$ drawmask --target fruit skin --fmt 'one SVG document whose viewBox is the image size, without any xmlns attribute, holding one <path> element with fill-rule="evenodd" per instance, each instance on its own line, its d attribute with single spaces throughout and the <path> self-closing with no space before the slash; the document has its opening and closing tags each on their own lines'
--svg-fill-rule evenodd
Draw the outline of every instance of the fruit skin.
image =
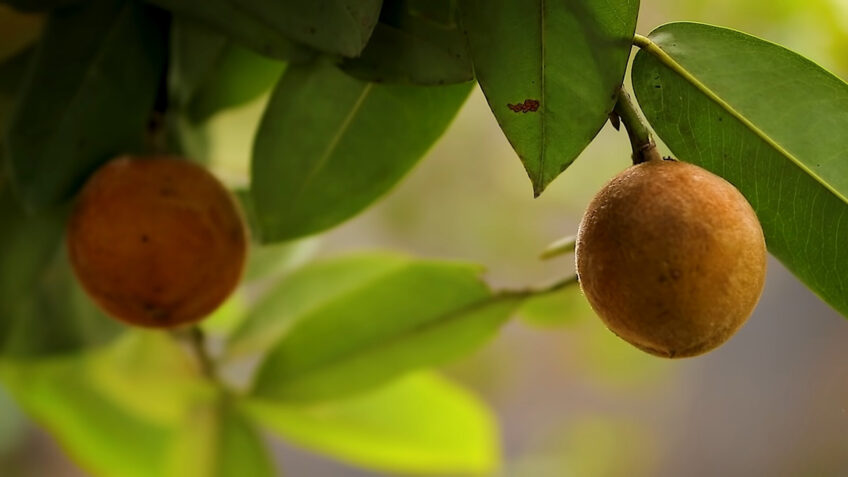
<svg viewBox="0 0 848 477">
<path fill-rule="evenodd" d="M 76 276 L 88 294 L 107 314 L 130 324 L 147 327 L 173 327 L 199 321 L 218 307 L 238 284 L 244 267 L 248 241 L 242 216 L 234 199 L 219 181 L 201 166 L 173 156 L 132 157 L 126 156 L 111 160 L 94 173 L 82 189 L 70 219 L 67 232 L 67 244 L 71 263 Z"/>
<path fill-rule="evenodd" d="M 593 308 L 611 331 L 642 350 L 658 356 L 676 358 L 700 355 L 722 344 L 745 322 L 755 307 L 764 286 L 766 265 L 766 247 L 762 230 L 754 211 L 738 190 L 727 181 L 697 166 L 672 160 L 655 159 L 629 168 L 610 181 L 591 202 L 580 224 L 575 251 L 577 272 L 582 290 Z"/>
</svg>

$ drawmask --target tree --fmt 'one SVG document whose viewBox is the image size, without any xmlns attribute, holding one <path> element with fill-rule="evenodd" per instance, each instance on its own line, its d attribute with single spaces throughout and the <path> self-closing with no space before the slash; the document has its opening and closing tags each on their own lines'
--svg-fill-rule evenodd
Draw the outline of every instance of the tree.
<svg viewBox="0 0 848 477">
<path fill-rule="evenodd" d="M 694 163 L 728 180 L 744 194 L 762 223 L 769 250 L 836 311 L 848 315 L 848 296 L 840 278 L 848 266 L 841 230 L 848 186 L 839 161 L 848 139 L 834 133 L 848 126 L 848 85 L 811 61 L 780 46 L 737 31 L 698 23 L 667 23 L 646 36 L 635 34 L 639 0 L 550 2 L 459 0 L 194 1 L 190 0 L 4 0 L 19 10 L 44 12 L 47 20 L 36 44 L 23 42 L 0 62 L 0 122 L 3 126 L 0 198 L 0 377 L 25 409 L 44 423 L 85 468 L 102 475 L 274 475 L 258 429 L 363 467 L 402 472 L 488 472 L 498 465 L 494 419 L 478 400 L 446 379 L 420 370 L 450 361 L 484 344 L 519 308 L 577 284 L 573 275 L 542 289 L 494 290 L 482 280 L 480 266 L 383 253 L 361 254 L 311 263 L 286 274 L 274 269 L 296 246 L 294 240 L 324 232 L 359 214 L 399 182 L 443 133 L 477 82 L 525 169 L 536 196 L 569 167 L 609 119 L 627 127 L 637 159 L 654 132 L 680 160 Z M 237 192 L 256 243 L 244 284 L 265 283 L 261 297 L 248 305 L 232 301 L 199 328 L 175 330 L 170 334 L 128 329 L 105 317 L 90 301 L 71 274 L 62 240 L 71 203 L 88 177 L 105 162 L 121 154 L 179 153 L 202 163 L 206 155 L 203 123 L 217 112 L 246 103 L 271 89 L 271 96 L 254 136 L 250 187 Z M 228 363 L 247 357 L 260 360 L 250 384 L 237 386 L 221 372 Z M 625 101 L 625 74 L 633 45 L 632 85 L 640 110 Z M 573 240 L 551 248 L 549 255 L 571 252 Z M 209 355 L 208 336 L 223 343 L 221 353 Z M 376 411 L 392 406 L 390 418 Z"/>
</svg>

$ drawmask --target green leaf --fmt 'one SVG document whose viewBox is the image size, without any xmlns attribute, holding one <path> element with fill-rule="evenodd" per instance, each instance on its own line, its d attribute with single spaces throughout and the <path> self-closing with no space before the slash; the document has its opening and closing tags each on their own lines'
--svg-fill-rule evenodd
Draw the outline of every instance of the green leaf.
<svg viewBox="0 0 848 477">
<path fill-rule="evenodd" d="M 208 401 L 216 395 L 214 389 L 201 378 L 196 365 L 171 337 L 161 332 L 132 331 L 110 346 L 68 358 L 43 360 L 13 364 L 0 361 L 0 377 L 20 405 L 29 415 L 46 428 L 73 460 L 93 475 L 124 477 L 142 477 L 167 475 L 169 460 L 178 430 L 184 423 L 182 419 L 193 404 L 204 398 Z"/>
<path fill-rule="evenodd" d="M 311 50 L 294 42 L 268 24 L 266 19 L 252 15 L 238 7 L 236 2 L 229 0 L 148 0 L 148 1 L 172 12 L 177 18 L 182 17 L 196 21 L 230 38 L 236 42 L 261 54 L 278 59 L 292 61 L 303 61 L 311 58 L 314 54 Z"/>
<path fill-rule="evenodd" d="M 356 56 L 361 52 L 371 35 L 379 16 L 382 0 L 295 0 L 279 1 L 257 0 L 240 0 L 232 3 L 236 7 L 261 19 L 276 31 L 292 39 L 324 52 L 346 56 Z"/>
<path fill-rule="evenodd" d="M 96 475 L 130 477 L 145 477 L 153 475 L 162 475 L 162 464 L 170 434 L 167 428 L 141 420 L 113 402 L 96 389 L 87 379 L 83 365 L 77 360 L 65 361 L 56 361 L 16 367 L 4 366 L 2 370 L 3 378 L 16 399 L 30 416 L 47 428 L 69 454 L 83 467 Z"/>
<path fill-rule="evenodd" d="M 226 397 L 218 396 L 216 400 L 201 400 L 190 410 L 175 437 L 169 456 L 169 475 L 176 477 L 272 477 L 276 475 L 273 465 L 256 427 L 253 423 L 244 418 Z"/>
<path fill-rule="evenodd" d="M 27 86 L 22 92 L 15 113 L 11 119 L 4 142 L 17 194 L 29 208 L 42 208 L 59 203 L 71 196 L 92 170 L 113 156 L 138 148 L 150 115 L 166 56 L 165 32 L 166 19 L 154 9 L 133 1 L 95 0 L 76 7 L 54 11 L 49 18 Z"/>
<path fill-rule="evenodd" d="M 350 77 L 325 61 L 289 67 L 273 93 L 255 139 L 251 172 L 253 200 L 260 228 L 259 235 L 263 242 L 280 241 L 316 233 L 334 226 L 358 213 L 386 192 L 406 174 L 445 130 L 471 90 L 471 83 L 442 87 L 390 86 L 364 82 Z"/>
<path fill-rule="evenodd" d="M 435 374 L 421 373 L 405 377 L 383 388 L 352 398 L 314 406 L 300 407 L 267 400 L 251 399 L 242 405 L 255 420 L 287 441 L 358 466 L 385 472 L 457 474 L 464 473 L 487 474 L 499 467 L 498 430 L 495 420 L 488 408 L 473 395 Z"/>
<path fill-rule="evenodd" d="M 614 105 L 617 91 L 623 80 L 639 7 L 639 0 L 571 0 L 567 1 L 525 0 L 462 0 L 460 4 L 461 18 L 469 40 L 476 76 L 501 127 L 522 161 L 537 195 L 577 158 L 605 123 Z"/>
<path fill-rule="evenodd" d="M 413 369 L 440 364 L 457 357 L 480 345 L 491 337 L 517 306 L 521 297 L 509 295 L 493 295 L 478 277 L 479 268 L 465 264 L 416 260 L 393 256 L 374 255 L 341 259 L 335 264 L 324 264 L 322 270 L 304 271 L 293 279 L 290 285 L 283 281 L 281 298 L 293 297 L 288 305 L 273 292 L 270 305 L 264 305 L 255 321 L 268 321 L 275 307 L 281 311 L 276 328 L 264 327 L 274 334 L 285 333 L 272 349 L 260 367 L 254 385 L 253 394 L 258 397 L 282 400 L 309 401 L 335 398 L 376 386 Z"/>
<path fill-rule="evenodd" d="M 4 224 L 0 232 L 0 325 L 0 356 L 21 358 L 70 352 L 108 341 L 123 327 L 105 316 L 91 303 L 72 275 L 61 240 L 66 214 L 64 208 L 26 216 L 12 197 L 11 190 L 0 183 L 0 223 Z"/>
<path fill-rule="evenodd" d="M 27 49 L 4 62 L 0 63 L 0 132 L 4 129 L 7 120 L 12 110 L 22 84 L 24 75 L 33 57 L 33 49 Z M 5 171 L 0 168 L 0 175 Z"/>
<path fill-rule="evenodd" d="M 187 106 L 197 90 L 204 81 L 209 80 L 214 69 L 230 40 L 225 36 L 209 29 L 203 24 L 181 16 L 177 16 L 172 19 L 170 37 L 170 49 L 168 73 L 169 100 L 176 106 L 183 108 Z"/>
<path fill-rule="evenodd" d="M 171 38 L 171 64 L 169 70 L 169 88 L 175 103 L 186 110 L 188 118 L 195 123 L 202 122 L 221 110 L 242 105 L 253 100 L 269 90 L 279 80 L 286 63 L 271 59 L 239 46 L 232 40 L 214 32 L 195 22 L 183 19 L 173 22 Z"/>
<path fill-rule="evenodd" d="M 464 35 L 455 23 L 451 26 L 436 23 L 414 11 L 410 0 L 397 0 L 386 2 L 372 37 L 360 57 L 346 60 L 341 65 L 347 73 L 364 80 L 382 83 L 400 83 L 430 85 L 468 82 L 473 79 L 473 72 Z M 453 6 L 451 0 L 431 1 L 429 14 L 445 17 L 452 16 Z"/>
<path fill-rule="evenodd" d="M 744 194 L 756 211 L 764 230 L 769 250 L 809 287 L 844 315 L 848 315 L 848 288 L 841 277 L 848 272 L 848 249 L 844 245 L 842 228 L 848 213 L 848 165 L 844 159 L 848 138 L 842 131 L 848 130 L 848 85 L 812 62 L 779 46 L 736 31 L 695 23 L 674 23 L 659 28 L 650 35 L 663 56 L 679 69 L 677 73 L 644 49 L 636 56 L 633 72 L 633 84 L 641 107 L 657 133 L 681 160 L 695 163 L 729 180 Z"/>
<path fill-rule="evenodd" d="M 213 67 L 207 74 L 207 80 L 201 83 L 195 92 L 188 106 L 188 117 L 195 123 L 204 121 L 219 111 L 247 103 L 267 92 L 278 81 L 284 70 L 286 64 L 259 55 L 229 42 L 224 48 Z"/>
</svg>

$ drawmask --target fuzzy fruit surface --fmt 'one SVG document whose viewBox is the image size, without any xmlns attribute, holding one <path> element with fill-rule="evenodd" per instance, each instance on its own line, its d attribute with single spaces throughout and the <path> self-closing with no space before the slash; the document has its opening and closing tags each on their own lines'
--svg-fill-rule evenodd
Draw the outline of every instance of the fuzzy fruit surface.
<svg viewBox="0 0 848 477">
<path fill-rule="evenodd" d="M 246 258 L 247 237 L 243 219 L 233 198 L 220 182 L 202 167 L 176 157 L 157 156 L 153 157 L 123 157 L 110 161 L 93 174 L 82 190 L 70 219 L 67 234 L 67 242 L 71 264 L 78 279 L 88 294 L 107 314 L 130 324 L 147 327 L 172 327 L 199 321 L 218 307 L 229 295 L 239 282 Z"/>
<path fill-rule="evenodd" d="M 763 232 L 754 211 L 738 190 L 725 180 L 697 166 L 677 161 L 656 159 L 630 167 L 605 185 L 589 205 L 578 230 L 575 254 L 580 285 L 590 304 L 611 331 L 642 350 L 658 356 L 673 358 L 693 356 L 709 351 L 727 341 L 748 318 L 760 297 L 765 280 L 766 250 Z"/>
</svg>

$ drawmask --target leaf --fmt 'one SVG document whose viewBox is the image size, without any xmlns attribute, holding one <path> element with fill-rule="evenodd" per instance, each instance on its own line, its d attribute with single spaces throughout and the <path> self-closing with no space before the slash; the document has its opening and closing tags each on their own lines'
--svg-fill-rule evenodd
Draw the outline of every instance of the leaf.
<svg viewBox="0 0 848 477">
<path fill-rule="evenodd" d="M 416 260 L 394 256 L 373 255 L 346 258 L 305 270 L 284 282 L 246 323 L 255 329 L 276 314 L 277 323 L 263 327 L 270 335 L 282 336 L 260 366 L 252 392 L 257 397 L 281 400 L 310 401 L 334 398 L 373 387 L 413 369 L 439 364 L 463 354 L 483 343 L 505 322 L 520 301 L 520 297 L 493 295 L 478 278 L 479 268 L 465 264 Z"/>
<path fill-rule="evenodd" d="M 462 0 L 460 4 L 461 18 L 468 37 L 476 76 L 502 129 L 521 159 L 538 197 L 552 180 L 568 167 L 591 141 L 607 120 L 625 73 L 639 7 L 639 0 L 572 0 L 559 2 L 544 0 Z"/>
<path fill-rule="evenodd" d="M 31 61 L 33 56 L 33 49 L 27 49 L 2 63 L 0 63 L 0 131 L 4 130 L 6 122 L 12 110 L 25 75 L 27 68 Z M 4 175 L 5 169 L 0 169 L 0 175 Z M 2 158 L 0 158 L 0 167 L 3 167 Z M 0 156 L 2 156 L 2 148 L 0 148 Z"/>
<path fill-rule="evenodd" d="M 168 73 L 169 99 L 177 107 L 184 108 L 194 96 L 195 92 L 204 81 L 209 80 L 214 69 L 229 41 L 227 37 L 205 27 L 205 25 L 181 16 L 177 16 L 172 19 L 170 37 L 170 49 Z"/>
<path fill-rule="evenodd" d="M 346 75 L 325 61 L 289 67 L 273 93 L 255 139 L 251 175 L 253 200 L 259 225 L 259 236 L 263 242 L 281 241 L 312 234 L 328 229 L 357 214 L 386 192 L 406 174 L 445 130 L 471 90 L 470 84 L 441 87 L 389 86 L 359 81 Z"/>
<path fill-rule="evenodd" d="M 73 276 L 61 243 L 66 214 L 65 209 L 58 209 L 29 216 L 25 215 L 13 198 L 9 187 L 4 187 L 0 180 L 0 223 L 4 224 L 0 232 L 0 325 L 0 356 L 22 358 L 53 354 L 67 353 L 110 340 L 122 327 L 98 311 L 85 295 Z"/>
<path fill-rule="evenodd" d="M 16 400 L 29 415 L 46 428 L 73 460 L 93 475 L 128 477 L 165 476 L 173 443 L 188 409 L 203 397 L 208 400 L 216 395 L 208 382 L 202 380 L 196 366 L 174 340 L 162 332 L 131 331 L 109 347 L 62 359 L 52 359 L 13 364 L 0 361 L 0 376 Z"/>
<path fill-rule="evenodd" d="M 382 0 L 296 0 L 278 1 L 256 0 L 240 0 L 232 2 L 235 7 L 262 19 L 265 23 L 276 31 L 296 41 L 325 52 L 347 56 L 357 56 L 362 50 L 370 37 L 379 16 Z"/>
<path fill-rule="evenodd" d="M 268 24 L 266 19 L 252 15 L 238 7 L 238 2 L 230 0 L 147 0 L 150 2 L 174 13 L 177 18 L 183 17 L 203 24 L 242 45 L 268 57 L 296 62 L 306 60 L 312 57 L 314 53 L 308 48 L 294 42 Z"/>
<path fill-rule="evenodd" d="M 92 170 L 115 155 L 138 148 L 152 109 L 157 86 L 165 64 L 165 18 L 153 9 L 134 2 L 95 0 L 77 7 L 54 11 L 47 24 L 27 86 L 22 92 L 4 140 L 11 167 L 11 178 L 18 195 L 29 208 L 38 209 L 59 203 L 71 196 Z"/>
<path fill-rule="evenodd" d="M 282 337 L 299 319 L 303 315 L 323 306 L 337 297 L 342 297 L 409 264 L 410 260 L 400 255 L 376 254 L 357 254 L 313 263 L 296 271 L 276 284 L 260 302 L 256 303 L 242 325 L 230 337 L 227 350 L 232 354 L 240 354 L 252 351 L 264 352 Z"/>
<path fill-rule="evenodd" d="M 204 121 L 219 111 L 245 104 L 267 92 L 278 81 L 285 67 L 284 63 L 267 58 L 228 42 L 224 47 L 214 66 L 208 73 L 206 81 L 202 82 L 196 90 L 188 107 L 188 117 L 196 123 Z"/>
<path fill-rule="evenodd" d="M 221 396 L 211 401 L 205 400 L 198 402 L 188 414 L 174 440 L 169 457 L 169 475 L 176 477 L 259 477 L 276 475 L 273 465 L 256 427 L 241 415 L 225 397 Z"/>
<path fill-rule="evenodd" d="M 172 28 L 171 47 L 171 65 L 169 71 L 170 90 L 175 103 L 186 110 L 188 117 L 195 123 L 203 122 L 219 111 L 244 104 L 258 97 L 270 89 L 282 75 L 285 63 L 271 59 L 239 46 L 235 42 L 196 23 L 184 19 L 175 21 Z"/>
<path fill-rule="evenodd" d="M 17 400 L 29 415 L 49 430 L 65 450 L 83 467 L 96 475 L 130 477 L 145 477 L 153 475 L 162 475 L 162 464 L 170 434 L 168 428 L 141 420 L 107 398 L 90 383 L 80 362 L 76 360 L 54 361 L 11 368 L 5 365 L 2 370 L 3 378 Z"/>
<path fill-rule="evenodd" d="M 384 472 L 456 474 L 465 473 L 488 474 L 499 466 L 498 431 L 494 417 L 484 404 L 468 392 L 435 374 L 419 373 L 408 376 L 370 393 L 339 401 L 308 407 L 293 406 L 268 400 L 250 399 L 243 406 L 249 415 L 285 440 L 354 465 Z"/>
<path fill-rule="evenodd" d="M 673 71 L 643 49 L 636 57 L 633 72 L 633 84 L 641 107 L 657 133 L 680 159 L 698 164 L 730 181 L 744 194 L 756 211 L 764 230 L 769 250 L 808 286 L 844 315 L 848 315 L 848 291 L 842 277 L 848 270 L 848 249 L 845 245 L 843 226 L 848 226 L 848 166 L 844 159 L 848 137 L 841 133 L 848 128 L 848 85 L 812 62 L 782 47 L 732 30 L 694 23 L 675 23 L 658 28 L 650 37 L 687 78 Z"/>
<path fill-rule="evenodd" d="M 464 35 L 455 23 L 451 25 L 438 24 L 414 11 L 411 0 L 395 0 L 385 2 L 380 20 L 366 48 L 358 58 L 346 59 L 341 66 L 346 72 L 360 79 L 382 83 L 399 83 L 428 85 L 461 83 L 473 80 L 473 72 Z M 439 0 L 430 2 L 428 14 L 449 17 L 453 14 L 452 0 Z"/>
</svg>

